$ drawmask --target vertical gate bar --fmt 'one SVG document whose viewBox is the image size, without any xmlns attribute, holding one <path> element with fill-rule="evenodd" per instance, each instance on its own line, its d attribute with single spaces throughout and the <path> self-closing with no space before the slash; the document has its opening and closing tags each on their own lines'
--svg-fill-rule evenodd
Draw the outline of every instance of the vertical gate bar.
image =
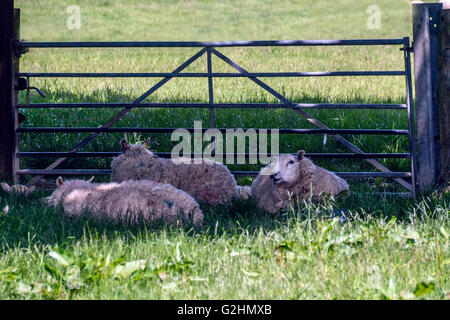
<svg viewBox="0 0 450 320">
<path fill-rule="evenodd" d="M 412 85 L 411 66 L 410 41 L 409 37 L 404 37 L 404 44 L 403 48 L 404 60 L 405 71 L 406 91 L 406 98 L 407 110 L 408 124 L 409 138 L 411 161 L 411 167 L 412 189 L 413 196 L 416 197 L 416 158 L 415 135 L 414 108 L 413 95 Z"/>
<path fill-rule="evenodd" d="M 208 84 L 209 102 L 210 106 L 211 106 L 209 110 L 210 112 L 210 128 L 214 128 L 215 126 L 215 110 L 212 106 L 214 102 L 213 82 L 212 71 L 212 60 L 211 49 L 209 46 L 207 49 L 207 62 L 208 80 Z M 212 146 L 212 154 L 214 157 L 215 153 L 215 139 L 213 136 L 211 140 Z"/>
<path fill-rule="evenodd" d="M 28 75 L 26 78 L 26 87 L 27 85 L 26 92 L 26 98 L 27 104 L 31 104 L 30 89 L 30 78 Z"/>
<path fill-rule="evenodd" d="M 214 102 L 213 89 L 213 78 L 211 74 L 212 74 L 212 63 L 211 48 L 207 47 L 207 59 L 208 77 L 208 81 L 209 99 L 209 103 L 211 106 Z M 210 127 L 213 128 L 215 127 L 215 111 L 213 107 L 211 107 L 210 110 Z"/>
</svg>

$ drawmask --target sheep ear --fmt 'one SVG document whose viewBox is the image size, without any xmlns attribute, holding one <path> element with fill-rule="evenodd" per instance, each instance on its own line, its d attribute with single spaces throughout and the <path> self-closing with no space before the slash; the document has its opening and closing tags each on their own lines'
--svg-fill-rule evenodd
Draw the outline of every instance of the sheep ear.
<svg viewBox="0 0 450 320">
<path fill-rule="evenodd" d="M 143 144 L 145 148 L 148 148 L 150 145 L 150 138 L 147 138 Z"/>
<path fill-rule="evenodd" d="M 297 160 L 299 160 L 303 159 L 305 152 L 304 150 L 299 150 L 297 154 Z"/>
<path fill-rule="evenodd" d="M 61 187 L 64 183 L 64 182 L 62 177 L 59 177 L 56 179 L 56 183 L 57 187 Z"/>
<path fill-rule="evenodd" d="M 122 139 L 120 142 L 121 144 L 121 148 L 122 152 L 124 152 L 128 150 L 128 145 L 126 139 Z"/>
<path fill-rule="evenodd" d="M 6 182 L 2 182 L 1 185 L 4 190 L 9 193 L 11 192 L 11 188 Z"/>
<path fill-rule="evenodd" d="M 92 182 L 93 182 L 93 181 L 95 177 L 96 176 L 92 176 L 89 180 L 86 181 L 90 183 Z"/>
</svg>

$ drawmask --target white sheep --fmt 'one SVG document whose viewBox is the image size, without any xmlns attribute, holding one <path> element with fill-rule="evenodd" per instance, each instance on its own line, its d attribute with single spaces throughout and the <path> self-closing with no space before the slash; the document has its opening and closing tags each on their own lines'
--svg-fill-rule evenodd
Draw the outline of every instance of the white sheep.
<svg viewBox="0 0 450 320">
<path fill-rule="evenodd" d="M 27 196 L 33 192 L 36 188 L 37 187 L 33 186 L 29 188 L 27 186 L 19 184 L 11 185 L 11 186 L 7 183 L 6 182 L 2 182 L 0 185 L 1 185 L 5 192 L 9 193 L 10 194 L 23 194 Z"/>
<path fill-rule="evenodd" d="M 315 165 L 312 161 L 304 156 L 304 151 L 300 150 L 296 157 L 292 155 L 280 155 L 277 160 L 262 169 L 252 185 L 252 196 L 257 206 L 273 214 L 279 210 L 285 208 L 291 203 L 299 197 L 304 200 L 312 198 L 313 200 L 320 201 L 324 195 L 336 195 L 349 189 L 347 182 L 333 173 Z"/>
<path fill-rule="evenodd" d="M 135 224 L 142 220 L 149 223 L 161 220 L 171 224 L 177 224 L 182 225 L 187 222 L 197 226 L 202 225 L 204 216 L 197 202 L 188 194 L 169 185 L 147 180 L 135 181 L 127 181 L 120 183 L 91 183 L 92 179 L 88 181 L 80 180 L 72 180 L 64 181 L 60 176 L 56 181 L 57 188 L 49 197 L 45 198 L 45 202 L 52 207 L 62 206 L 67 215 L 76 216 L 88 211 L 94 218 L 107 219 L 117 222 Z"/>
<path fill-rule="evenodd" d="M 144 179 L 170 184 L 176 188 L 186 192 L 199 201 L 215 205 L 227 203 L 234 198 L 248 199 L 251 191 L 251 187 L 238 187 L 234 177 L 227 167 L 220 163 L 208 160 L 203 160 L 198 164 L 193 160 L 186 158 L 181 158 L 175 162 L 170 159 L 160 158 L 147 149 L 149 143 L 139 144 L 128 144 L 124 138 L 121 142 L 122 154 L 112 160 L 111 166 L 112 172 L 111 177 L 111 181 L 139 180 Z"/>
</svg>

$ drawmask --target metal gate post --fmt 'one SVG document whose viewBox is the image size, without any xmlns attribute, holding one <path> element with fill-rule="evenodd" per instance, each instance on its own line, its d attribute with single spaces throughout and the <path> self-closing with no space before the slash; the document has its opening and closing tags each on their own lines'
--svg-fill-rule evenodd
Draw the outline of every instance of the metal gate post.
<svg viewBox="0 0 450 320">
<path fill-rule="evenodd" d="M 439 124 L 437 94 L 438 58 L 438 13 L 442 8 L 442 4 L 436 3 L 415 3 L 413 6 L 413 37 L 414 59 L 415 86 L 416 106 L 417 132 L 417 144 L 418 148 L 417 161 L 417 177 L 419 192 L 425 192 L 429 190 L 436 181 L 439 171 Z"/>
</svg>

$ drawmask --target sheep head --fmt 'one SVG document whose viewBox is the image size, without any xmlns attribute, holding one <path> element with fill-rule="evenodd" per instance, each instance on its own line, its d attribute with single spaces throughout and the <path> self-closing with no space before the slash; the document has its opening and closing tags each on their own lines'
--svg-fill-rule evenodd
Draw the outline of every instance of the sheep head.
<svg viewBox="0 0 450 320">
<path fill-rule="evenodd" d="M 136 157 L 144 155 L 148 155 L 154 157 L 158 157 L 152 153 L 148 148 L 149 144 L 150 144 L 150 140 L 148 138 L 144 143 L 140 144 L 128 144 L 125 138 L 120 141 L 121 146 L 122 154 L 131 157 Z"/>
<path fill-rule="evenodd" d="M 56 180 L 56 184 L 57 188 L 55 190 L 50 196 L 43 199 L 43 201 L 49 205 L 58 206 L 62 199 L 70 193 L 77 190 L 88 190 L 92 185 L 91 183 L 95 177 L 91 177 L 88 181 L 82 180 L 70 180 L 64 181 L 62 177 L 58 177 Z"/>
<path fill-rule="evenodd" d="M 274 184 L 283 187 L 288 188 L 296 184 L 300 177 L 302 171 L 300 169 L 300 162 L 308 158 L 304 157 L 305 151 L 303 150 L 299 150 L 296 156 L 288 154 L 281 155 L 275 159 L 272 163 L 263 170 L 263 174 L 269 175 Z"/>
</svg>

